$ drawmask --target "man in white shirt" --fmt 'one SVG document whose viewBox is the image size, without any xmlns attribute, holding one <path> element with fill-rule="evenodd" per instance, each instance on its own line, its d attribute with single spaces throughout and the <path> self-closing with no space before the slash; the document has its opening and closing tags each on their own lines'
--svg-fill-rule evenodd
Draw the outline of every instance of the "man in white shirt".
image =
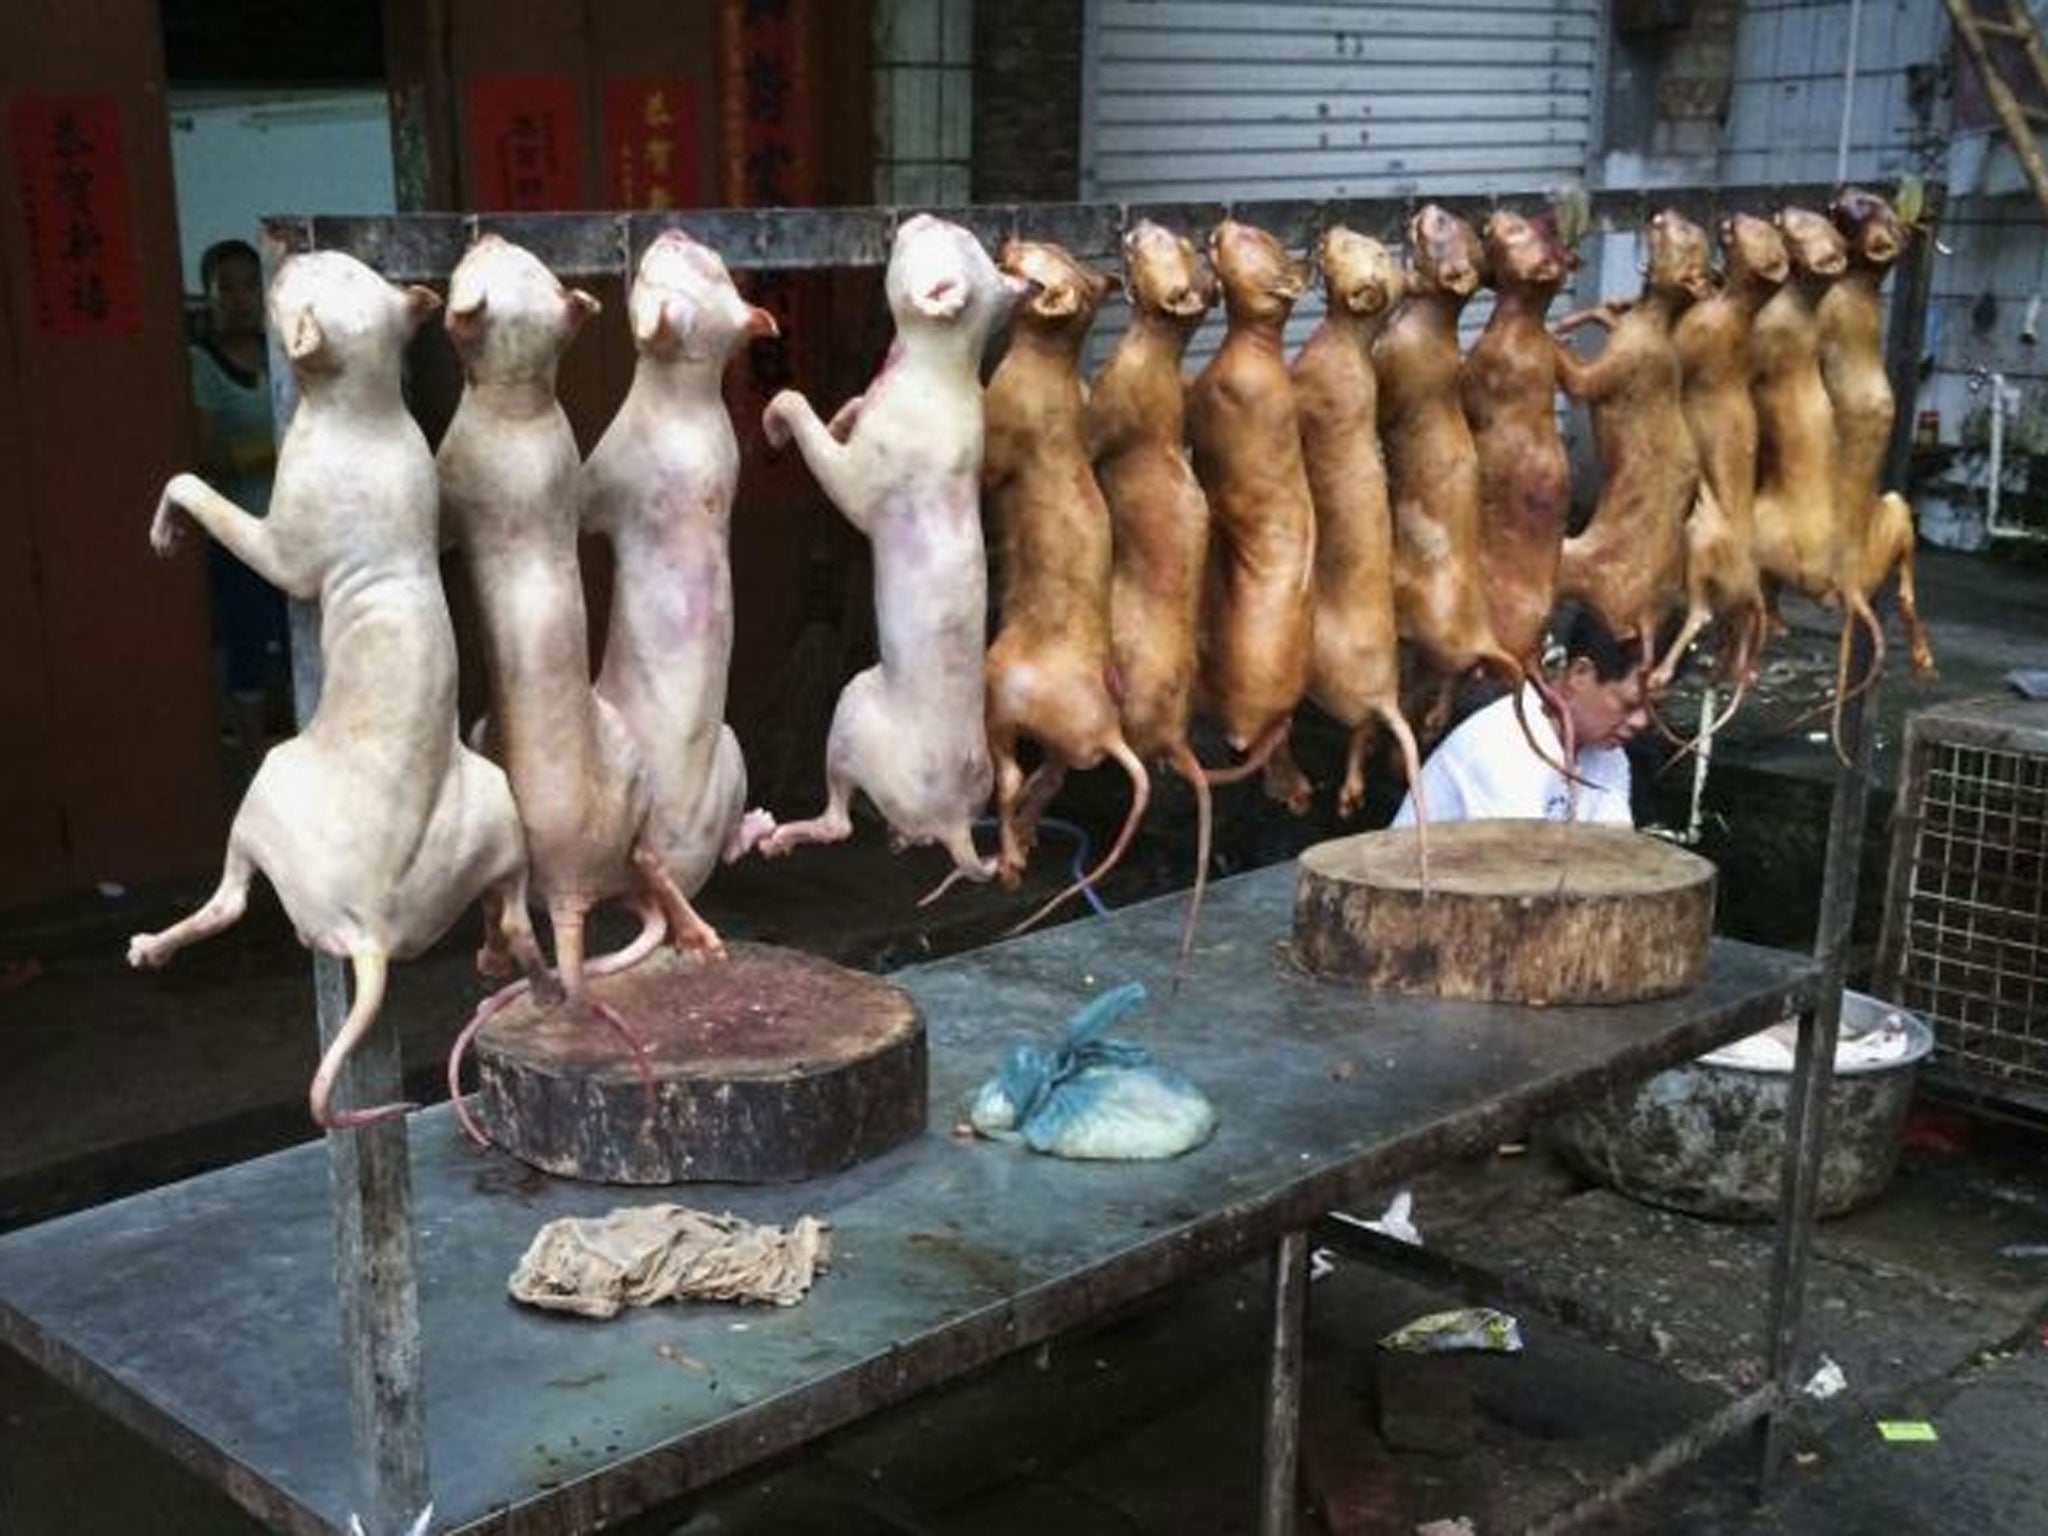
<svg viewBox="0 0 2048 1536">
<path fill-rule="evenodd" d="M 1566 664 L 1554 688 L 1562 710 L 1570 715 L 1576 747 L 1575 772 L 1584 782 L 1575 789 L 1558 769 L 1535 752 L 1515 716 L 1513 695 L 1506 695 L 1468 716 L 1442 740 L 1422 767 L 1421 781 L 1428 818 L 1435 823 L 1492 817 L 1632 824 L 1630 765 L 1624 747 L 1649 721 L 1645 671 L 1638 647 L 1620 644 L 1590 610 L 1581 610 L 1566 632 Z M 1530 733 L 1554 762 L 1564 762 L 1559 719 L 1534 688 L 1524 684 L 1521 698 Z M 1404 799 L 1392 824 L 1405 827 L 1415 821 L 1413 792 Z"/>
</svg>

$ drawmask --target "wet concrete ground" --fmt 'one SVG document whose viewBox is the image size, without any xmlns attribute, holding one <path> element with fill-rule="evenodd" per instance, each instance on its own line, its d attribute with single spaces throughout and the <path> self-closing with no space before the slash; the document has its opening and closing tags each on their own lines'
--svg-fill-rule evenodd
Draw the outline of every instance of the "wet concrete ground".
<svg viewBox="0 0 2048 1536">
<path fill-rule="evenodd" d="M 1421 1521 L 1465 1515 L 1483 1532 L 1511 1530 L 1571 1502 L 1754 1376 L 1769 1233 L 1654 1212 L 1572 1180 L 1541 1148 L 1436 1172 L 1416 1190 L 1425 1254 L 1373 1252 L 1332 1227 L 1333 1270 L 1313 1288 L 1309 1530 L 1412 1530 Z M 1812 1277 L 1810 1343 L 1843 1366 L 1848 1390 L 1812 1406 L 1777 1498 L 1758 1513 L 1742 1489 L 1751 1460 L 1741 1441 L 1627 1503 L 1604 1530 L 1774 1533 L 2048 1532 L 2048 1252 L 2048 1140 L 1979 1119 L 1954 1123 L 1955 1146 L 1915 1148 L 1877 1204 L 1823 1228 Z M 687 1510 L 664 1512 L 634 1529 L 691 1532 L 1229 1532 L 1253 1529 L 1266 1299 L 1257 1263 L 915 1404 Z M 204 896 L 204 884 L 17 915 L 0 934 L 0 963 L 35 960 L 35 971 L 0 971 L 0 1224 L 16 1225 L 305 1139 L 303 1093 L 314 1055 L 306 965 L 269 898 L 242 927 L 145 978 L 121 968 L 121 938 Z M 1782 731 L 1832 671 L 1833 617 L 1797 605 L 1762 697 L 1717 744 L 1703 847 L 1723 868 L 1722 931 L 1794 948 L 1810 942 L 1832 759 L 1810 726 Z M 1060 882 L 1045 860 L 1024 893 L 957 889 L 929 910 L 914 904 L 944 870 L 932 850 L 891 857 L 871 827 L 858 844 L 726 871 L 707 892 L 705 911 L 727 931 L 881 969 L 987 941 Z M 223 1496 L 0 1350 L 0 1531 L 226 1532 L 254 1529 Z M 2006 669 L 2048 664 L 2048 564 L 1932 553 L 1922 555 L 1922 597 L 1943 671 L 1926 683 L 1895 669 L 1878 696 L 1881 780 L 1909 710 L 1943 699 L 1999 692 Z M 447 1041 L 479 994 L 464 939 L 396 972 L 387 1015 L 404 1034 L 409 1074 L 431 1095 Z M 1529 1348 L 1515 1357 L 1440 1357 L 1390 1366 L 1372 1340 L 1409 1315 L 1469 1299 L 1507 1306 L 1521 1317 Z M 1325 795 L 1301 822 L 1245 790 L 1219 796 L 1219 869 L 1269 864 L 1337 831 Z M 1183 884 L 1191 859 L 1186 794 L 1165 782 L 1138 846 L 1103 894 L 1112 905 Z M 1114 775 L 1087 775 L 1054 808 L 1102 839 L 1120 817 L 1125 792 Z M 1333 777 L 1339 744 L 1311 723 L 1299 752 L 1312 776 Z M 1879 837 L 1867 854 L 1862 942 L 1871 940 L 1886 847 Z M 1892 1445 L 1876 1435 L 1879 1417 L 1931 1421 L 1939 1440 Z M 1660 820 L 1685 824 L 1687 770 L 1656 781 Z M 1368 825 L 1392 810 L 1385 791 L 1368 807 Z"/>
</svg>

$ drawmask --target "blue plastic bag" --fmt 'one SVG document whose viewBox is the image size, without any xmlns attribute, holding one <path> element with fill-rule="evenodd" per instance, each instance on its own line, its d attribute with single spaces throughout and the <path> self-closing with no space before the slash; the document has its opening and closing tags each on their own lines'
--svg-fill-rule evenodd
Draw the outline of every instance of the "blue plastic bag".
<svg viewBox="0 0 2048 1536">
<path fill-rule="evenodd" d="M 1142 983 L 1130 983 L 1096 997 L 1070 1020 L 1058 1050 L 1023 1043 L 1010 1047 L 997 1073 L 977 1090 L 968 1114 L 976 1132 L 995 1139 L 1020 1140 L 1034 1151 L 1076 1159 L 1148 1160 L 1173 1157 L 1203 1143 L 1214 1131 L 1217 1116 L 1211 1103 L 1186 1076 L 1156 1062 L 1143 1046 L 1102 1038 L 1109 1026 L 1143 1002 L 1148 994 Z"/>
</svg>

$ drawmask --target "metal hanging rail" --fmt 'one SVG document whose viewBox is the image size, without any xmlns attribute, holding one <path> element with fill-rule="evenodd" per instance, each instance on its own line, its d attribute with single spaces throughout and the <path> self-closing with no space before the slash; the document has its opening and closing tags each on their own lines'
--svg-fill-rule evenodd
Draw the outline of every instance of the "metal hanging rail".
<svg viewBox="0 0 2048 1536">
<path fill-rule="evenodd" d="M 913 212 L 928 212 L 962 225 L 993 246 L 1012 235 L 1059 242 L 1084 259 L 1115 255 L 1122 232 L 1144 218 L 1185 230 L 1204 229 L 1228 216 L 1260 225 L 1299 249 L 1337 222 L 1383 238 L 1399 239 L 1409 214 L 1430 200 L 1466 217 L 1483 216 L 1496 207 L 1542 205 L 1558 195 L 1555 187 L 1482 195 L 1230 201 L 991 204 L 923 209 L 880 206 L 693 210 L 677 212 L 502 214 L 429 213 L 388 216 L 275 216 L 265 226 L 285 250 L 336 249 L 349 252 L 398 282 L 445 278 L 476 235 L 489 230 L 526 247 L 560 274 L 626 273 L 637 254 L 662 230 L 676 228 L 718 251 L 729 267 L 755 272 L 883 266 L 897 225 Z M 1596 228 L 1637 231 L 1654 211 L 1670 206 L 1705 224 L 1733 211 L 1765 212 L 1790 204 L 1824 207 L 1836 189 L 1822 185 L 1683 187 L 1591 191 L 1584 193 Z"/>
</svg>

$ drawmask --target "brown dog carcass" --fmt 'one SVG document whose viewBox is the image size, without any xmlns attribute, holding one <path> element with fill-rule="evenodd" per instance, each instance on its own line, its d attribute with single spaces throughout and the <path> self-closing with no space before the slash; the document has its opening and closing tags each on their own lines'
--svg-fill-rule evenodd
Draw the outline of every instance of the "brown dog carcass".
<svg viewBox="0 0 2048 1536">
<path fill-rule="evenodd" d="M 1817 599 L 1834 601 L 1836 590 L 1834 552 L 1835 434 L 1833 410 L 1821 372 L 1818 299 L 1847 266 L 1846 243 L 1828 219 L 1807 209 L 1787 208 L 1775 215 L 1791 260 L 1791 276 L 1760 308 L 1750 331 L 1749 368 L 1758 428 L 1757 484 L 1754 504 L 1757 561 L 1768 586 L 1789 586 Z"/>
<path fill-rule="evenodd" d="M 1665 684 L 1688 646 L 1712 622 L 1724 624 L 1719 670 L 1737 689 L 1730 716 L 1753 677 L 1767 621 L 1755 552 L 1754 505 L 1758 458 L 1758 425 L 1751 395 L 1748 356 L 1750 335 L 1761 307 L 1787 278 L 1790 258 L 1774 224 L 1740 213 L 1722 220 L 1719 231 L 1726 275 L 1720 289 L 1693 303 L 1680 316 L 1673 335 L 1681 366 L 1683 409 L 1710 498 L 1702 499 L 1687 522 L 1686 617 L 1652 683 L 1653 688 Z"/>
<path fill-rule="evenodd" d="M 1837 688 L 1846 688 L 1851 623 L 1863 623 L 1872 641 L 1871 679 L 1881 670 L 1885 651 L 1883 629 L 1871 603 L 1895 566 L 1899 573 L 1899 610 L 1909 636 L 1912 665 L 1921 673 L 1933 670 L 1933 655 L 1917 610 L 1913 574 L 1914 531 L 1908 502 L 1895 492 L 1881 492 L 1880 481 L 1894 425 L 1895 398 L 1883 357 L 1879 288 L 1903 249 L 1904 234 L 1889 204 L 1871 192 L 1849 188 L 1836 199 L 1829 212 L 1848 245 L 1848 268 L 1822 295 L 1816 307 L 1822 376 L 1833 410 L 1836 448 L 1835 506 L 1836 584 L 1845 612 Z"/>
<path fill-rule="evenodd" d="M 999 255 L 1000 269 L 1032 290 L 1013 312 L 1008 348 L 987 389 L 982 492 L 1001 541 L 1001 624 L 987 657 L 987 724 L 1001 837 L 999 873 L 1005 885 L 1016 886 L 1035 836 L 1038 817 L 1071 768 L 1088 769 L 1112 757 L 1132 780 L 1131 808 L 1113 845 L 1082 883 L 1098 883 L 1126 852 L 1149 798 L 1149 774 L 1125 740 L 1114 694 L 1110 637 L 1111 536 L 1108 509 L 1089 465 L 1079 353 L 1113 277 L 1088 270 L 1058 245 L 1012 240 Z M 1035 740 L 1046 754 L 1027 783 L 1017 758 L 1020 736 Z M 1077 885 L 1063 892 L 1029 921 L 1051 912 Z"/>
<path fill-rule="evenodd" d="M 667 231 L 650 244 L 639 264 L 627 307 L 639 356 L 629 393 L 581 472 L 581 526 L 609 537 L 617 556 L 608 633 L 597 688 L 631 728 L 647 771 L 653 802 L 652 843 L 684 894 L 695 895 L 720 860 L 730 863 L 774 826 L 764 811 L 745 811 L 747 776 L 738 741 L 723 719 L 734 630 L 729 532 L 740 463 L 737 442 L 721 391 L 728 358 L 749 338 L 777 335 L 774 317 L 742 300 L 718 255 L 678 231 Z"/>
<path fill-rule="evenodd" d="M 839 841 L 852 834 L 851 795 L 864 790 L 904 845 L 939 843 L 953 858 L 956 874 L 979 881 L 993 877 L 998 863 L 975 850 L 972 825 L 989 797 L 992 775 L 984 717 L 987 570 L 978 495 L 985 428 L 979 362 L 989 329 L 1018 299 L 1025 285 L 1000 273 L 970 231 L 921 213 L 898 227 L 884 287 L 897 331 L 887 362 L 867 390 L 826 425 L 800 393 L 785 389 L 769 401 L 762 422 L 771 446 L 795 443 L 826 495 L 873 544 L 879 663 L 855 677 L 840 694 L 827 740 L 827 806 L 811 820 L 783 825 L 758 845 L 771 857 L 807 843 Z"/>
<path fill-rule="evenodd" d="M 1397 631 L 1393 605 L 1391 516 L 1376 424 L 1377 389 L 1371 355 L 1373 340 L 1402 293 L 1402 273 L 1384 245 L 1339 225 L 1326 232 L 1319 249 L 1327 297 L 1326 315 L 1296 358 L 1292 371 L 1305 466 L 1315 517 L 1315 601 L 1309 698 L 1349 730 L 1344 777 L 1336 799 L 1339 817 L 1355 816 L 1364 798 L 1366 760 L 1376 725 L 1385 724 L 1400 750 L 1408 781 L 1420 795 L 1419 755 L 1413 732 L 1400 706 Z"/>
<path fill-rule="evenodd" d="M 1188 339 L 1215 301 L 1213 276 L 1190 240 L 1150 221 L 1141 221 L 1124 235 L 1125 287 L 1131 310 L 1130 323 L 1097 374 L 1085 407 L 1088 445 L 1111 519 L 1110 633 L 1125 739 L 1142 760 L 1168 763 L 1191 787 L 1197 812 L 1196 870 L 1181 937 L 1180 959 L 1190 952 L 1209 861 L 1212 832 L 1211 781 L 1189 745 L 1188 734 L 1197 667 L 1197 633 L 1210 527 L 1210 509 L 1184 449 L 1185 400 L 1181 370 Z"/>
<path fill-rule="evenodd" d="M 1680 365 L 1672 334 L 1677 315 L 1686 305 L 1712 291 L 1708 246 L 1703 230 L 1669 208 L 1648 221 L 1649 259 L 1643 294 L 1616 318 L 1598 356 L 1584 361 L 1561 343 L 1557 346 L 1559 379 L 1568 396 L 1590 408 L 1602 472 L 1601 494 L 1586 529 L 1565 543 L 1559 573 L 1559 595 L 1584 601 L 1618 637 L 1634 636 L 1646 662 L 1651 662 L 1659 626 L 1685 604 L 1686 521 L 1707 493 L 1682 405 Z"/>
<path fill-rule="evenodd" d="M 1553 221 L 1500 210 L 1488 217 L 1483 236 L 1485 275 L 1496 296 L 1489 322 L 1462 361 L 1459 390 L 1476 449 L 1479 488 L 1478 559 L 1481 586 L 1496 640 L 1511 654 L 1532 668 L 1537 663 L 1555 600 L 1557 576 L 1570 506 L 1570 473 L 1556 412 L 1557 364 L 1544 316 L 1570 271 L 1571 260 L 1559 241 Z"/>
<path fill-rule="evenodd" d="M 1198 680 L 1202 706 L 1219 721 L 1227 742 L 1250 762 L 1266 762 L 1268 791 L 1298 813 L 1306 811 L 1310 786 L 1288 758 L 1274 759 L 1307 686 L 1313 637 L 1315 525 L 1283 335 L 1286 319 L 1307 285 L 1307 272 L 1268 231 L 1227 219 L 1210 234 L 1210 254 L 1223 294 L 1228 324 L 1222 346 L 1187 389 L 1187 426 L 1194 467 L 1213 515 Z"/>
<path fill-rule="evenodd" d="M 506 775 L 457 739 L 455 638 L 440 577 L 433 457 L 401 398 L 400 361 L 407 338 L 439 301 L 427 289 L 398 289 L 342 253 L 315 253 L 288 260 L 269 294 L 270 322 L 292 363 L 301 396 L 281 449 L 268 517 L 252 516 L 189 474 L 167 485 L 150 531 L 153 546 L 168 555 L 191 520 L 280 590 L 320 605 L 323 676 L 317 709 L 299 734 L 266 755 L 233 821 L 221 884 L 202 909 L 167 930 L 131 939 L 128 963 L 149 969 L 241 917 L 252 872 L 269 877 L 304 944 L 351 960 L 356 990 L 347 1017 L 321 1060 L 309 1093 L 312 1118 L 326 1128 L 353 1126 L 403 1111 L 404 1105 L 336 1112 L 329 1101 L 340 1068 L 378 1016 L 389 960 L 421 953 L 481 894 L 489 910 L 482 964 L 513 960 L 544 982 L 546 973 L 526 913 L 526 852 Z"/>
<path fill-rule="evenodd" d="M 1430 737 L 1444 728 L 1456 680 L 1476 664 L 1519 686 L 1525 669 L 1496 638 L 1481 585 L 1479 553 L 1479 481 L 1474 439 L 1460 399 L 1458 318 L 1479 283 L 1479 240 L 1469 223 L 1433 203 L 1419 210 L 1409 221 L 1406 296 L 1376 340 L 1377 418 L 1393 514 L 1395 609 L 1401 635 L 1414 647 L 1423 675 L 1434 679 L 1436 696 L 1422 729 Z"/>
<path fill-rule="evenodd" d="M 1785 208 L 1775 217 L 1791 258 L 1792 276 L 1761 308 L 1751 332 L 1749 360 L 1759 428 L 1758 480 L 1755 509 L 1757 559 L 1768 597 L 1785 585 L 1827 605 L 1841 604 L 1845 615 L 1835 690 L 1835 732 L 1839 733 L 1839 708 L 1846 688 L 1854 605 L 1843 601 L 1838 509 L 1837 438 L 1834 409 L 1822 371 L 1819 303 L 1848 267 L 1847 241 L 1827 217 L 1806 209 Z"/>
<path fill-rule="evenodd" d="M 591 687 L 584 597 L 577 555 L 579 461 L 572 432 L 554 394 L 557 359 L 598 304 L 582 291 L 568 291 L 530 251 L 487 234 L 466 253 L 452 274 L 446 325 L 464 367 L 465 390 L 437 454 L 444 525 L 466 556 L 480 615 L 492 713 L 486 736 L 506 768 L 526 835 L 533 885 L 549 911 L 559 975 L 573 1009 L 594 1011 L 640 1048 L 623 1019 L 587 993 L 586 977 L 631 966 L 668 936 L 676 948 L 718 957 L 724 948 L 670 876 L 655 839 L 649 777 L 625 719 Z M 643 920 L 639 937 L 616 955 L 585 961 L 586 924 L 592 908 L 614 898 L 628 903 Z M 451 1093 L 462 1049 L 502 995 L 471 1020 L 450 1059 Z"/>
</svg>

